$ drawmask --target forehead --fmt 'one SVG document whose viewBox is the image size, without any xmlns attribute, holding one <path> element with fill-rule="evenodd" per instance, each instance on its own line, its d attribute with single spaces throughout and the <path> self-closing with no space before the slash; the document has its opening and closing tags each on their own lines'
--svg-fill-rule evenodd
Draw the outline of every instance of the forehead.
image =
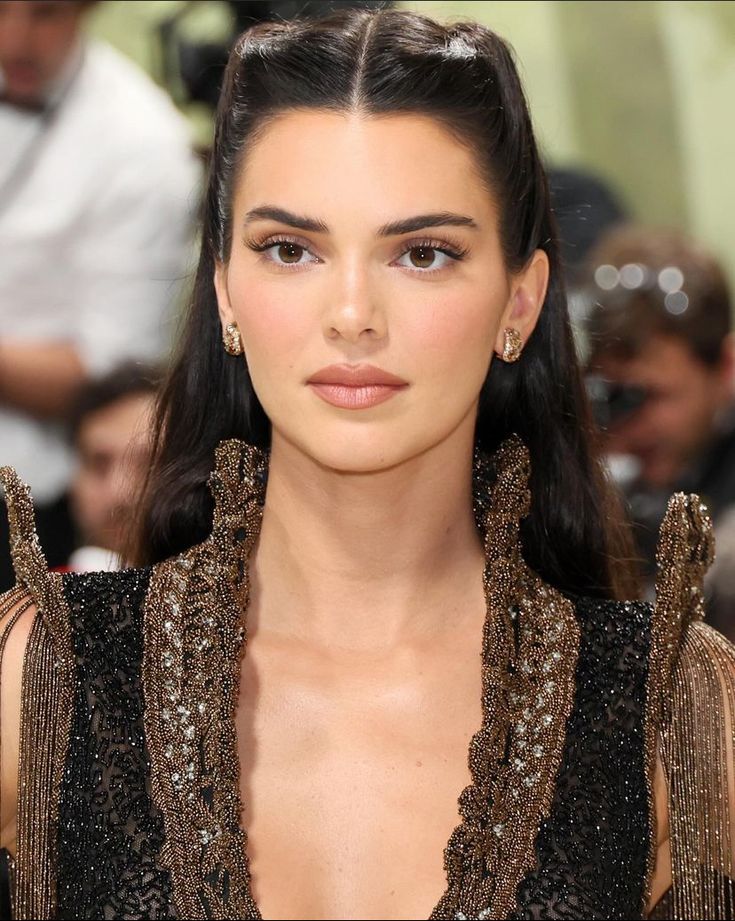
<svg viewBox="0 0 735 921">
<path fill-rule="evenodd" d="M 149 413 L 153 410 L 154 395 L 147 392 L 137 392 L 123 396 L 116 400 L 87 414 L 82 420 L 79 431 L 79 437 L 82 442 L 102 439 L 126 444 L 131 433 L 140 429 L 145 432 Z"/>
<path fill-rule="evenodd" d="M 249 148 L 236 186 L 235 211 L 242 211 L 265 200 L 315 214 L 348 212 L 379 224 L 386 214 L 406 214 L 443 210 L 457 211 L 474 216 L 478 224 L 493 223 L 495 209 L 473 153 L 436 119 L 414 114 L 369 115 L 318 110 L 298 110 L 278 115 Z"/>
<path fill-rule="evenodd" d="M 12 14 L 20 16 L 27 20 L 50 21 L 74 19 L 83 11 L 85 4 L 79 0 L 23 0 L 22 4 L 15 0 L 0 0 L 0 14 Z"/>
<path fill-rule="evenodd" d="M 647 386 L 662 386 L 669 383 L 681 386 L 688 382 L 692 376 L 708 376 L 709 371 L 706 365 L 699 361 L 687 341 L 682 337 L 664 333 L 652 333 L 641 345 L 635 353 L 629 356 L 619 355 L 613 351 L 601 353 L 596 363 L 604 374 L 612 380 L 620 380 Z"/>
</svg>

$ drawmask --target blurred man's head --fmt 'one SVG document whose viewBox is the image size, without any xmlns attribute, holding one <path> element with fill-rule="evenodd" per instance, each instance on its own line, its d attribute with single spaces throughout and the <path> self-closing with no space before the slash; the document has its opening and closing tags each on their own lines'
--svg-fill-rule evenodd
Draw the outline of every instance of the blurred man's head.
<svg viewBox="0 0 735 921">
<path fill-rule="evenodd" d="M 4 84 L 3 93 L 8 101 L 21 105 L 41 103 L 49 87 L 62 73 L 77 45 L 84 14 L 93 3 L 84 0 L 0 0 L 0 73 Z"/>
<path fill-rule="evenodd" d="M 607 448 L 611 453 L 632 455 L 639 460 L 641 479 L 653 488 L 668 488 L 703 451 L 714 436 L 719 415 L 733 399 L 733 358 L 731 328 L 731 301 L 724 273 L 711 255 L 677 232 L 629 226 L 612 231 L 595 249 L 589 269 L 592 305 L 587 327 L 590 352 L 588 370 L 606 383 L 608 417 L 605 421 Z"/>
<path fill-rule="evenodd" d="M 119 553 L 123 550 L 128 529 L 134 514 L 135 505 L 150 459 L 150 440 L 152 416 L 156 395 L 155 375 L 150 371 L 133 365 L 123 367 L 105 378 L 90 384 L 81 394 L 72 419 L 72 436 L 78 459 L 77 469 L 71 485 L 72 514 L 83 542 Z"/>
</svg>

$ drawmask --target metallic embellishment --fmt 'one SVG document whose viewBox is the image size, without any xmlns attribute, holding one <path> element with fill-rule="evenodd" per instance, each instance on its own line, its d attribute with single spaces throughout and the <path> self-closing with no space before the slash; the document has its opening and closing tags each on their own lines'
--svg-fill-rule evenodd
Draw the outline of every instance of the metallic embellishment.
<svg viewBox="0 0 735 921">
<path fill-rule="evenodd" d="M 671 497 L 660 529 L 657 550 L 656 596 L 651 627 L 647 696 L 644 726 L 646 781 L 649 823 L 649 854 L 643 897 L 644 911 L 650 898 L 650 888 L 657 856 L 657 822 L 654 786 L 658 748 L 663 728 L 671 718 L 671 681 L 685 622 L 685 615 L 702 617 L 703 605 L 701 590 L 705 573 L 714 555 L 712 526 L 698 497 L 677 493 Z M 699 585 L 699 592 L 690 590 Z M 690 612 L 692 599 L 695 607 Z"/>
<path fill-rule="evenodd" d="M 1 467 L 0 477 L 8 510 L 11 555 L 18 583 L 30 596 L 38 611 L 28 641 L 23 664 L 17 818 L 17 845 L 14 866 L 14 908 L 17 917 L 44 919 L 56 917 L 56 849 L 60 789 L 68 747 L 72 711 L 75 664 L 71 634 L 71 615 L 64 597 L 61 575 L 50 573 L 38 539 L 30 491 L 11 467 Z"/>
<path fill-rule="evenodd" d="M 504 362 L 512 363 L 517 361 L 521 356 L 523 348 L 523 342 L 519 331 L 511 327 L 504 328 L 504 345 L 503 352 L 501 357 Z"/>
<path fill-rule="evenodd" d="M 246 641 L 245 621 L 249 594 L 248 557 L 259 531 L 267 472 L 267 454 L 243 442 L 232 440 L 220 444 L 210 484 L 215 499 L 214 528 L 209 540 L 154 568 L 144 613 L 146 643 L 143 670 L 147 738 L 152 765 L 153 796 L 164 817 L 166 837 L 161 860 L 171 873 L 177 915 L 189 918 L 261 918 L 250 889 L 246 831 L 240 828 L 239 764 L 234 718 L 238 695 L 239 663 Z M 468 760 L 473 782 L 460 793 L 458 802 L 462 823 L 454 829 L 444 853 L 448 887 L 430 917 L 504 917 L 514 907 L 517 884 L 535 862 L 534 844 L 540 822 L 549 814 L 573 699 L 579 635 L 573 604 L 528 569 L 521 556 L 519 523 L 530 507 L 528 452 L 518 438 L 510 438 L 493 457 L 477 454 L 474 466 L 474 511 L 487 553 L 484 580 L 486 611 L 481 654 L 483 722 L 469 745 Z M 522 753 L 528 742 L 534 746 L 533 766 Z M 190 745 L 196 757 L 185 753 L 183 745 Z"/>
<path fill-rule="evenodd" d="M 714 534 L 707 510 L 696 495 L 677 494 L 672 497 L 661 529 L 657 554 L 658 567 L 645 727 L 647 782 L 651 846 L 644 898 L 650 899 L 650 886 L 656 858 L 656 822 L 654 792 L 657 742 L 667 782 L 672 878 L 671 903 L 674 918 L 727 918 L 735 901 L 735 884 L 731 879 L 732 852 L 735 844 L 728 765 L 735 747 L 735 649 L 724 637 L 702 622 L 704 611 L 703 579 L 714 557 Z"/>
<path fill-rule="evenodd" d="M 259 531 L 268 456 L 239 441 L 220 444 L 210 483 L 215 499 L 214 527 L 209 540 L 156 567 L 145 605 L 144 689 L 145 718 L 154 800 L 163 812 L 166 832 L 162 859 L 171 874 L 178 917 L 260 918 L 250 890 L 246 831 L 240 828 L 239 765 L 234 721 L 248 597 L 247 559 Z M 518 882 L 533 865 L 539 824 L 549 813 L 573 694 L 579 635 L 572 605 L 525 567 L 520 548 L 519 519 L 528 512 L 528 455 L 518 439 L 510 439 L 492 459 L 478 454 L 474 462 L 475 514 L 486 545 L 484 582 L 487 606 L 482 649 L 483 721 L 468 750 L 472 781 L 458 799 L 463 822 L 454 830 L 444 854 L 449 887 L 430 917 L 503 918 L 513 910 Z M 673 496 L 659 540 L 657 598 L 652 625 L 645 721 L 646 782 L 651 843 L 645 884 L 647 904 L 655 853 L 656 822 L 652 792 L 658 742 L 669 787 L 674 917 L 724 917 L 735 896 L 727 874 L 735 836 L 728 804 L 727 761 L 735 746 L 735 649 L 703 622 L 702 579 L 713 554 L 711 523 L 697 496 Z M 13 562 L 20 585 L 0 598 L 0 620 L 13 611 L 0 637 L 0 657 L 11 626 L 33 602 L 38 609 L 24 660 L 14 917 L 55 917 L 55 854 L 59 789 L 68 747 L 74 676 L 70 615 L 59 576 L 49 573 L 36 536 L 29 492 L 9 467 L 0 470 L 8 501 Z"/>
<path fill-rule="evenodd" d="M 243 354 L 243 346 L 240 332 L 237 325 L 233 323 L 226 326 L 223 335 L 223 342 L 225 350 L 229 355 L 237 356 Z"/>
<path fill-rule="evenodd" d="M 469 765 L 473 781 L 458 797 L 462 821 L 451 836 L 444 855 L 449 885 L 430 917 L 434 919 L 459 916 L 503 918 L 514 909 L 517 885 L 535 863 L 534 845 L 540 823 L 550 812 L 556 775 L 561 764 L 567 719 L 571 711 L 575 687 L 574 678 L 580 638 L 573 604 L 545 583 L 524 564 L 518 527 L 530 508 L 528 451 L 519 439 L 511 436 L 492 457 L 477 453 L 475 461 L 475 515 L 485 541 L 486 566 L 484 576 L 486 611 L 482 656 L 483 686 L 483 723 L 470 744 Z M 534 705 L 545 682 L 553 677 L 558 692 L 540 707 Z M 545 753 L 530 769 L 524 753 L 526 739 Z"/>
<path fill-rule="evenodd" d="M 244 622 L 249 592 L 247 560 L 259 530 L 267 466 L 265 453 L 237 441 L 223 441 L 218 448 L 210 485 L 215 501 L 213 529 L 209 539 L 183 554 L 154 567 L 144 609 L 143 691 L 145 703 L 145 727 L 152 767 L 152 794 L 164 817 L 165 839 L 160 859 L 170 873 L 178 918 L 261 918 L 251 895 L 246 833 L 240 826 L 239 765 L 234 717 L 238 699 L 240 660 L 246 641 Z"/>
<path fill-rule="evenodd" d="M 0 676 L 2 672 L 2 663 L 6 645 L 11 632 L 22 616 L 33 604 L 33 599 L 23 585 L 16 585 L 14 588 L 0 596 Z M 15 886 L 14 880 L 15 874 L 15 861 L 12 857 L 8 857 L 7 867 L 10 878 L 11 917 L 17 917 L 17 912 L 13 906 Z M 0 773 L 2 770 L 2 746 L 0 746 Z M 1 729 L 0 724 L 0 738 L 2 738 Z"/>
</svg>

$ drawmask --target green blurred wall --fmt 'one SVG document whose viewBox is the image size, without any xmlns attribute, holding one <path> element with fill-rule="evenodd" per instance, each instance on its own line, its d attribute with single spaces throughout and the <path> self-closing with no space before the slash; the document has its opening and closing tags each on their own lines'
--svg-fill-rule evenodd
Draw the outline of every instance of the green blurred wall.
<svg viewBox="0 0 735 921">
<path fill-rule="evenodd" d="M 474 0 L 468 3 L 439 0 L 408 0 L 395 4 L 442 19 L 463 17 L 480 20 L 504 36 L 516 51 L 540 140 L 548 159 L 558 164 L 587 166 L 611 181 L 634 214 L 640 219 L 655 224 L 672 224 L 687 229 L 712 248 L 725 264 L 735 286 L 735 3 L 698 0 Z M 158 79 L 162 79 L 160 48 L 156 31 L 157 23 L 186 6 L 189 32 L 209 38 L 225 30 L 229 21 L 226 4 L 212 0 L 111 0 L 98 6 L 90 24 L 91 32 L 108 40 L 140 62 Z M 206 112 L 188 109 L 198 140 L 205 141 L 210 127 Z"/>
</svg>

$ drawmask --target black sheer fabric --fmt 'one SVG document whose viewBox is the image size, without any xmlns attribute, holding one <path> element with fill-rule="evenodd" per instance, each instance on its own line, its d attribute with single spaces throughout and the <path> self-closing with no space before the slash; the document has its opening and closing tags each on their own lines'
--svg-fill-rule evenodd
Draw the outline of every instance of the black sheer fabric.
<svg viewBox="0 0 735 921">
<path fill-rule="evenodd" d="M 142 638 L 142 605 L 151 571 L 143 569 L 114 574 L 66 575 L 65 591 L 72 612 L 79 681 L 74 713 L 71 744 L 63 782 L 59 842 L 59 918 L 174 918 L 170 878 L 159 862 L 164 838 L 162 820 L 150 797 L 150 767 L 144 734 L 141 678 Z M 574 711 L 569 721 L 564 755 L 551 816 L 540 828 L 537 843 L 538 867 L 520 883 L 516 918 L 640 918 L 648 843 L 648 813 L 644 768 L 643 724 L 651 607 L 642 603 L 615 603 L 575 599 L 582 634 Z"/>
<path fill-rule="evenodd" d="M 11 861 L 9 853 L 6 848 L 0 848 L 0 918 L 4 919 L 12 917 L 11 893 L 11 884 L 10 871 Z"/>
<path fill-rule="evenodd" d="M 151 801 L 150 768 L 144 737 L 141 668 L 143 646 L 142 607 L 150 575 L 149 568 L 112 573 L 97 573 L 64 576 L 65 592 L 72 616 L 78 680 L 69 751 L 60 800 L 58 883 L 58 918 L 96 919 L 159 919 L 175 917 L 168 873 L 158 864 L 163 837 L 163 820 Z"/>
<path fill-rule="evenodd" d="M 644 603 L 619 603 L 577 598 L 576 608 L 581 630 L 579 662 L 577 667 L 575 706 L 568 723 L 564 758 L 557 782 L 551 817 L 540 826 L 537 842 L 538 868 L 526 877 L 518 889 L 518 909 L 511 917 L 521 919 L 633 919 L 642 917 L 643 888 L 648 854 L 648 808 L 644 766 L 643 723 L 650 631 L 651 607 Z"/>
</svg>

